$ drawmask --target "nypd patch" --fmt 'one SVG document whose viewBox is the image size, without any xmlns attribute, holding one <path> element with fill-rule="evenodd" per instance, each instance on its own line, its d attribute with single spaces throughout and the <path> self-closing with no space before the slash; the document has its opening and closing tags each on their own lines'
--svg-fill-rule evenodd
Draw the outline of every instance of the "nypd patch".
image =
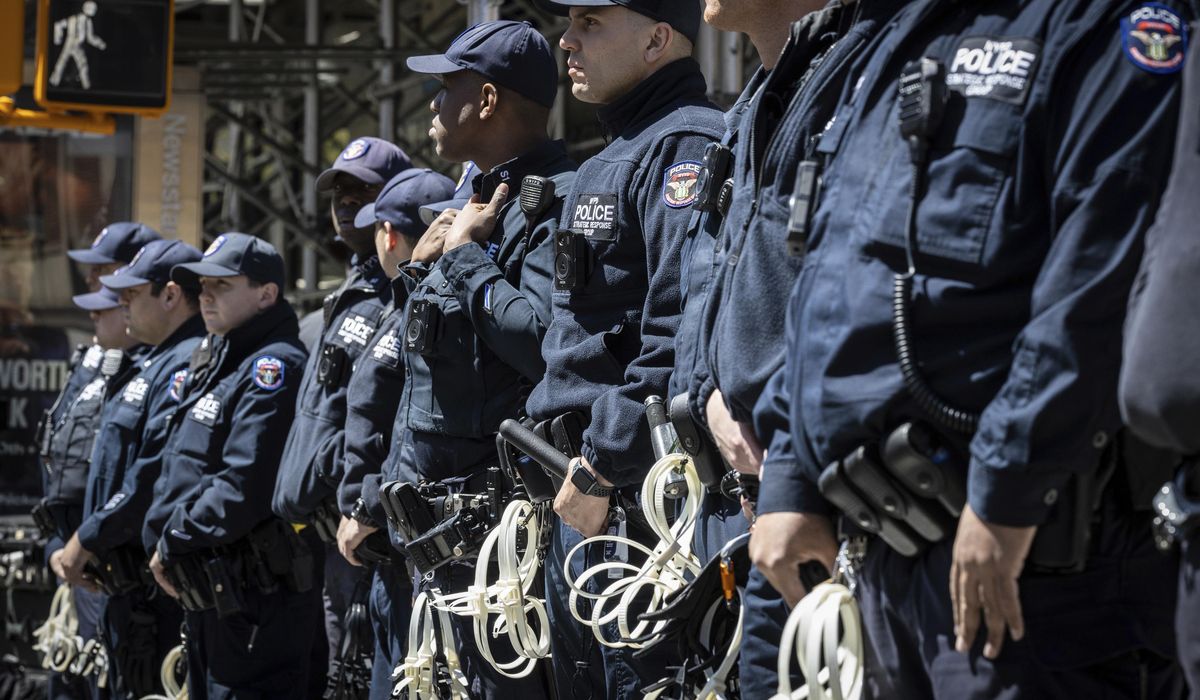
<svg viewBox="0 0 1200 700">
<path fill-rule="evenodd" d="M 1159 3 L 1145 3 L 1121 20 L 1122 44 L 1125 55 L 1134 65 L 1148 72 L 1159 74 L 1170 74 L 1182 71 L 1187 47 L 1187 26 L 1175 11 Z"/>
<path fill-rule="evenodd" d="M 617 196 L 613 194 L 593 194 L 585 193 L 577 195 L 575 203 L 572 209 L 571 229 L 589 239 L 605 241 L 616 240 Z"/>
<path fill-rule="evenodd" d="M 283 361 L 273 356 L 261 356 L 254 361 L 253 370 L 253 381 L 259 387 L 268 390 L 277 390 L 283 386 L 285 367 Z"/>
<path fill-rule="evenodd" d="M 341 160 L 346 161 L 353 160 L 361 157 L 367 153 L 370 147 L 369 143 L 362 139 L 358 139 L 349 143 L 340 156 Z"/>
<path fill-rule="evenodd" d="M 356 344 L 365 347 L 374 333 L 374 327 L 363 317 L 358 315 L 344 317 L 337 334 L 340 339 L 348 346 Z"/>
<path fill-rule="evenodd" d="M 173 373 L 168 390 L 169 396 L 176 401 L 180 401 L 183 395 L 189 370 L 185 368 Z"/>
<path fill-rule="evenodd" d="M 203 257 L 207 258 L 215 254 L 224 244 L 226 240 L 226 236 L 222 234 L 215 239 L 213 241 L 204 252 Z"/>
<path fill-rule="evenodd" d="M 702 164 L 695 161 L 682 161 L 671 166 L 667 169 L 664 176 L 663 195 L 664 202 L 671 208 L 683 208 L 691 205 L 696 199 L 698 192 L 697 186 L 702 168 Z"/>
<path fill-rule="evenodd" d="M 1024 102 L 1041 53 L 1041 43 L 1031 39 L 996 37 L 969 37 L 962 40 L 955 52 L 946 77 L 947 87 L 969 98 L 987 98 L 1017 104 Z"/>
<path fill-rule="evenodd" d="M 103 350 L 97 345 L 92 345 L 86 351 L 82 359 L 82 366 L 88 369 L 98 369 L 103 358 Z"/>
</svg>

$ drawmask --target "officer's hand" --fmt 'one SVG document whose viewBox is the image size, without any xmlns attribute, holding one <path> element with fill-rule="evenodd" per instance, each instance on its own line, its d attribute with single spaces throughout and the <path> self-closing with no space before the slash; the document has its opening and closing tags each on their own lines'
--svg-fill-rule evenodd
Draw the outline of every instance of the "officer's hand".
<svg viewBox="0 0 1200 700">
<path fill-rule="evenodd" d="M 353 566 L 363 566 L 363 564 L 357 557 L 354 550 L 360 545 L 367 536 L 377 531 L 376 527 L 364 524 L 356 520 L 342 516 L 339 526 L 337 536 L 338 549 L 344 558 Z"/>
<path fill-rule="evenodd" d="M 84 566 L 95 558 L 93 554 L 83 547 L 76 533 L 57 554 L 60 555 L 59 559 L 62 570 L 61 578 L 71 584 L 95 590 L 95 583 L 84 576 Z"/>
<path fill-rule="evenodd" d="M 718 389 L 711 394 L 706 405 L 706 412 L 709 429 L 723 457 L 738 472 L 757 475 L 763 463 L 764 451 L 757 439 L 751 426 L 733 419 L 724 403 L 721 393 Z"/>
<path fill-rule="evenodd" d="M 179 593 L 169 581 L 166 576 L 164 566 L 157 551 L 155 551 L 149 563 L 149 567 L 158 585 L 171 597 L 177 599 L 179 598 Z"/>
<path fill-rule="evenodd" d="M 63 550 L 59 549 L 51 554 L 49 564 L 52 571 L 59 580 L 66 581 L 66 575 L 62 564 Z"/>
<path fill-rule="evenodd" d="M 831 521 L 824 516 L 802 513 L 775 512 L 758 515 L 752 528 L 749 549 L 752 562 L 762 572 L 769 582 L 784 598 L 789 605 L 794 607 L 808 592 L 800 581 L 800 566 L 814 559 L 824 565 L 829 571 L 833 571 L 838 548 Z"/>
<path fill-rule="evenodd" d="M 488 240 L 494 231 L 500 214 L 500 210 L 507 198 L 509 189 L 507 184 L 500 184 L 487 204 L 480 203 L 478 194 L 472 196 L 469 202 L 454 220 L 452 227 L 446 236 L 443 253 L 447 253 L 455 248 L 471 243 L 481 243 Z"/>
<path fill-rule="evenodd" d="M 987 640 L 982 654 L 989 659 L 997 659 L 1004 641 L 1006 627 L 1010 631 L 1014 640 L 1020 640 L 1025 633 L 1017 580 L 1036 533 L 1036 527 L 1008 527 L 985 523 L 968 505 L 962 513 L 955 539 L 950 577 L 950 590 L 956 637 L 956 650 L 966 654 L 973 645 L 982 618 L 987 627 Z"/>
<path fill-rule="evenodd" d="M 446 209 L 433 221 L 419 240 L 413 251 L 411 259 L 412 262 L 432 263 L 437 261 L 443 253 L 445 238 L 459 211 L 455 209 Z"/>
<path fill-rule="evenodd" d="M 570 478 L 564 481 L 555 498 L 554 509 L 564 523 L 578 531 L 587 538 L 603 533 L 608 520 L 609 498 L 586 495 L 576 488 Z M 594 472 L 586 460 L 580 457 L 583 467 L 593 472 L 601 486 L 611 488 L 612 484 Z"/>
</svg>

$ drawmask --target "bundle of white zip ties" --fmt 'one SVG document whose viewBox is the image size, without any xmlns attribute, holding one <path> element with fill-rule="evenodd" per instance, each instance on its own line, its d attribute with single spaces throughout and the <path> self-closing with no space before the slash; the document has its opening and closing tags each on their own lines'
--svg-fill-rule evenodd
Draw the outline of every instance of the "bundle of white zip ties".
<svg viewBox="0 0 1200 700">
<path fill-rule="evenodd" d="M 475 567 L 475 579 L 465 592 L 434 597 L 431 602 L 437 610 L 472 619 L 475 638 L 481 656 L 500 673 L 511 678 L 522 678 L 534 672 L 538 661 L 550 655 L 549 622 L 544 600 L 530 594 L 540 575 L 541 568 L 538 555 L 542 526 L 549 504 L 536 506 L 525 500 L 513 500 L 508 504 L 498 524 L 483 541 Z M 492 651 L 492 640 L 506 635 L 517 655 L 514 660 L 498 661 Z M 487 584 L 488 570 L 494 558 L 499 575 L 494 583 Z"/>
<path fill-rule="evenodd" d="M 163 694 L 143 696 L 140 700 L 188 700 L 189 694 L 185 681 L 178 678 L 177 669 L 184 653 L 184 645 L 177 645 L 166 655 L 160 670 L 160 681 L 164 690 Z"/>
<path fill-rule="evenodd" d="M 649 637 L 666 625 L 666 621 L 651 623 L 636 620 L 638 615 L 660 609 L 665 598 L 683 587 L 699 573 L 702 565 L 691 550 L 697 512 L 704 489 L 689 458 L 679 453 L 670 453 L 659 459 L 651 468 L 642 486 L 641 501 L 648 524 L 658 539 L 653 549 L 620 534 L 605 534 L 585 539 L 568 552 L 566 560 L 568 566 L 583 549 L 591 545 L 612 545 L 616 551 L 639 552 L 646 557 L 640 567 L 621 560 L 605 561 L 588 568 L 575 578 L 565 577 L 570 587 L 569 608 L 576 620 L 592 629 L 594 635 L 600 643 L 613 648 L 640 648 L 645 645 L 631 640 Z M 684 478 L 688 490 L 682 503 L 668 498 L 669 484 L 680 476 Z M 616 639 L 606 638 L 604 628 L 615 621 L 618 635 Z M 584 599 L 591 602 L 590 617 L 579 607 Z M 599 594 L 587 591 L 589 581 L 595 581 Z M 671 512 L 678 512 L 674 522 L 670 521 Z"/>
<path fill-rule="evenodd" d="M 837 572 L 833 580 L 818 585 L 804 597 L 789 616 L 782 633 L 778 659 L 778 682 L 776 695 L 771 700 L 858 700 L 862 697 L 864 664 L 861 616 L 852 588 L 845 584 L 852 580 L 853 566 L 847 553 L 847 544 L 843 545 L 838 557 Z M 804 686 L 795 690 L 791 687 L 790 670 L 793 651 L 805 682 Z"/>
<path fill-rule="evenodd" d="M 78 619 L 71 587 L 64 583 L 59 586 L 54 595 L 46 622 L 34 631 L 35 644 L 33 649 L 43 654 L 42 666 L 49 670 L 81 676 L 96 675 L 98 687 L 103 688 L 107 685 L 108 660 L 106 650 L 98 639 L 83 640 L 78 634 Z"/>
<path fill-rule="evenodd" d="M 441 594 L 435 589 L 418 594 L 414 602 L 407 640 L 407 656 L 394 670 L 391 677 L 396 682 L 391 695 L 398 697 L 407 690 L 409 700 L 469 700 L 468 684 L 458 656 L 449 614 L 445 611 L 436 609 L 431 601 Z M 439 653 L 443 656 L 450 687 L 450 697 L 444 697 L 439 688 Z"/>
</svg>

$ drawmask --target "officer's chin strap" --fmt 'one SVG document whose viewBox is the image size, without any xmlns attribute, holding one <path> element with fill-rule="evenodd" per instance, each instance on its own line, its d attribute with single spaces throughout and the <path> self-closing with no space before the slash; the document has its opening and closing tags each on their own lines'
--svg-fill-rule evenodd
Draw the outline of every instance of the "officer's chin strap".
<svg viewBox="0 0 1200 700">
<path fill-rule="evenodd" d="M 442 612 L 472 618 L 477 645 L 483 658 L 501 674 L 511 678 L 522 678 L 531 674 L 537 666 L 537 661 L 550 655 L 549 622 L 544 600 L 530 594 L 539 577 L 540 565 L 538 553 L 545 506 L 535 506 L 526 500 L 514 500 L 508 504 L 499 523 L 484 540 L 475 567 L 475 581 L 465 592 L 434 597 L 432 605 Z M 494 657 L 490 640 L 505 633 L 518 656 L 510 662 L 500 662 Z M 499 573 L 495 583 L 487 585 L 487 574 L 494 555 Z M 493 625 L 488 624 L 493 616 L 497 617 Z M 537 621 L 531 625 L 531 617 Z"/>
<path fill-rule="evenodd" d="M 449 613 L 436 609 L 430 600 L 440 595 L 436 588 L 428 592 L 421 592 L 414 602 L 407 640 L 407 654 L 404 660 L 392 673 L 392 680 L 397 682 L 392 691 L 392 696 L 399 697 L 407 691 L 409 700 L 469 700 L 468 684 L 457 654 Z M 443 688 L 438 659 L 439 651 L 445 659 L 446 683 L 449 687 Z M 444 694 L 442 690 L 448 690 L 449 695 Z"/>
<path fill-rule="evenodd" d="M 566 577 L 570 588 L 569 609 L 577 621 L 591 628 L 596 639 L 603 645 L 614 648 L 642 648 L 644 643 L 629 640 L 651 637 L 668 622 L 639 621 L 631 628 L 630 619 L 637 620 L 640 614 L 657 611 L 669 595 L 682 588 L 701 571 L 701 564 L 691 550 L 697 512 L 704 489 L 690 459 L 684 454 L 670 453 L 659 459 L 651 468 L 642 486 L 641 497 L 647 521 L 659 540 L 652 550 L 637 541 L 618 535 L 607 534 L 586 539 L 571 549 L 566 558 L 567 565 L 589 545 L 611 545 L 641 552 L 647 558 L 639 568 L 624 561 L 606 561 L 586 569 L 578 578 Z M 680 501 L 668 499 L 668 485 L 674 486 L 681 474 L 686 482 L 687 493 L 673 525 L 668 520 L 668 507 L 674 510 Z M 602 628 L 616 620 L 619 639 L 607 639 Z M 631 607 L 639 596 L 646 597 L 647 588 L 649 601 L 631 614 Z M 587 591 L 587 582 L 594 579 L 601 592 L 596 595 Z M 580 610 L 582 600 L 592 601 L 590 617 Z"/>
<path fill-rule="evenodd" d="M 33 649 L 43 654 L 42 666 L 48 670 L 80 676 L 97 675 L 97 686 L 104 689 L 107 685 L 108 665 L 107 652 L 98 639 L 83 640 L 78 634 L 78 618 L 73 599 L 73 591 L 70 585 L 63 583 L 56 590 L 46 622 L 34 631 L 35 644 Z"/>
<path fill-rule="evenodd" d="M 815 586 L 791 613 L 783 629 L 778 657 L 778 690 L 771 700 L 858 700 L 862 697 L 864 660 L 862 630 L 860 613 L 852 591 L 853 584 L 854 558 L 862 554 L 849 551 L 862 543 L 852 540 L 843 544 L 838 556 L 837 573 L 834 580 Z M 795 690 L 791 688 L 790 672 L 793 650 L 806 685 Z"/>
</svg>

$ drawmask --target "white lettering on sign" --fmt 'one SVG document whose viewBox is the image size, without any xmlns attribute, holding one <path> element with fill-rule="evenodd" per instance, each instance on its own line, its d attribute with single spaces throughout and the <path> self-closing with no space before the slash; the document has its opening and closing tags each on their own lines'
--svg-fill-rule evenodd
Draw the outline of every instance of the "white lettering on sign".
<svg viewBox="0 0 1200 700">
<path fill-rule="evenodd" d="M 61 360 L 51 360 L 16 358 L 14 359 L 0 359 L 0 391 L 23 391 L 40 392 L 59 391 L 65 382 L 68 372 L 68 363 Z"/>
<path fill-rule="evenodd" d="M 159 230 L 168 237 L 178 237 L 179 220 L 183 208 L 181 188 L 182 184 L 182 154 L 184 139 L 188 131 L 188 118 L 181 114 L 168 114 L 163 116 L 161 195 L 161 204 Z"/>
</svg>

